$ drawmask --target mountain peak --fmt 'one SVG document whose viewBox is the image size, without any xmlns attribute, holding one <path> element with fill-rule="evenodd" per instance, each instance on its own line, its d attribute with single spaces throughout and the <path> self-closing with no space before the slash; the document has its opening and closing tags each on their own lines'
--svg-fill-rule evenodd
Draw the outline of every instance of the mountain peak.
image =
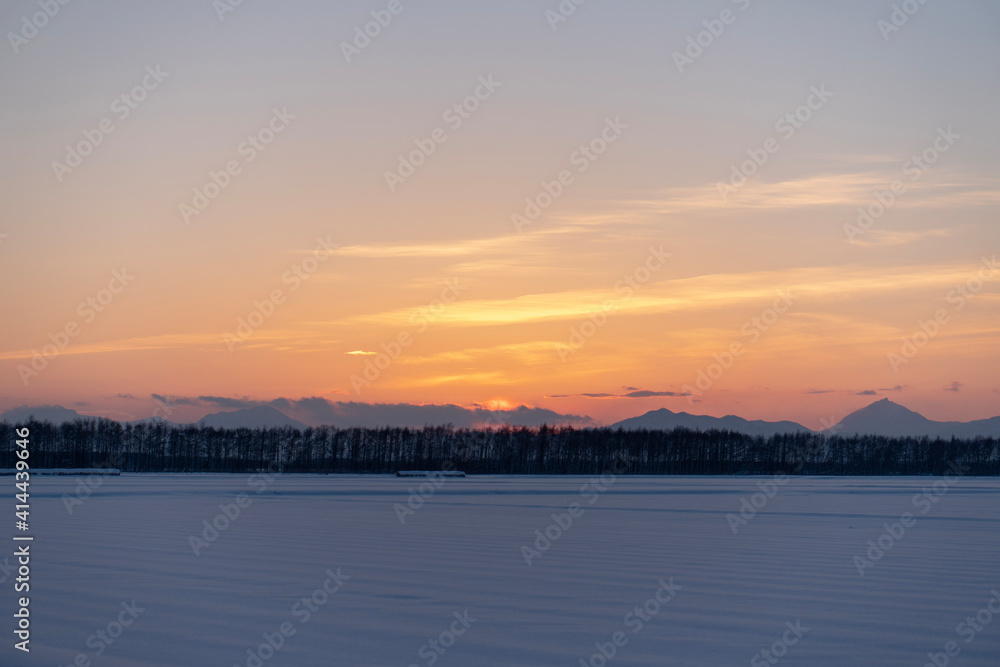
<svg viewBox="0 0 1000 667">
<path fill-rule="evenodd" d="M 290 427 L 305 430 L 308 426 L 289 417 L 280 411 L 270 406 L 253 406 L 233 411 L 221 412 L 207 415 L 197 422 L 198 425 L 219 428 L 277 428 Z"/>
<path fill-rule="evenodd" d="M 906 414 L 919 416 L 923 419 L 922 415 L 904 406 L 894 402 L 888 398 L 884 398 L 870 404 L 854 413 L 865 412 L 884 414 Z"/>
<path fill-rule="evenodd" d="M 8 410 L 0 415 L 0 421 L 6 421 L 13 424 L 24 422 L 34 419 L 40 422 L 50 422 L 57 425 L 75 421 L 79 419 L 90 420 L 96 419 L 96 417 L 82 415 L 76 411 L 59 405 L 52 405 L 30 406 L 25 405 Z"/>
<path fill-rule="evenodd" d="M 696 431 L 721 430 L 756 435 L 770 436 L 779 433 L 809 433 L 809 429 L 799 424 L 787 421 L 779 422 L 751 421 L 732 415 L 719 418 L 706 415 L 695 415 L 684 412 L 675 413 L 665 408 L 660 408 L 636 417 L 626 419 L 611 425 L 612 428 L 620 428 L 626 430 L 672 430 L 678 428 L 685 428 Z"/>
<path fill-rule="evenodd" d="M 936 423 L 913 411 L 884 397 L 846 416 L 838 425 L 832 428 L 831 432 L 844 435 L 863 434 L 895 436 L 920 436 L 937 434 Z"/>
</svg>

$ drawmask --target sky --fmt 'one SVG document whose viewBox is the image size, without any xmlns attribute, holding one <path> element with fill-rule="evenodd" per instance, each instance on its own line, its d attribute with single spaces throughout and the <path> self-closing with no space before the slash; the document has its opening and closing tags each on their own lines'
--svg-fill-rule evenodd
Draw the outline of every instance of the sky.
<svg viewBox="0 0 1000 667">
<path fill-rule="evenodd" d="M 865 1 L 531 2 L 248 0 L 70 3 L 11 0 L 0 7 L 0 73 L 5 95 L 0 111 L 0 262 L 5 306 L 0 324 L 0 409 L 52 403 L 118 419 L 148 418 L 165 399 L 182 422 L 217 410 L 222 398 L 245 403 L 323 399 L 329 402 L 460 405 L 469 408 L 537 408 L 609 423 L 657 408 L 759 419 L 792 419 L 818 429 L 883 396 L 938 420 L 972 420 L 1000 415 L 1000 279 L 998 83 L 1000 6 L 987 0 L 916 3 Z"/>
</svg>

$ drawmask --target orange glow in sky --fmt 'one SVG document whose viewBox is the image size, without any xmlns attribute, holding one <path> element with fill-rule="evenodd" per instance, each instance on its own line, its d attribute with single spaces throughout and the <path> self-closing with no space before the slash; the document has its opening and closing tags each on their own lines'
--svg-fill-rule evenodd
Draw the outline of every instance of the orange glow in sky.
<svg viewBox="0 0 1000 667">
<path fill-rule="evenodd" d="M 867 12 L 815 7 L 816 35 L 790 34 L 766 2 L 749 10 L 739 26 L 681 73 L 670 55 L 702 18 L 698 9 L 639 4 L 627 21 L 612 5 L 591 4 L 553 32 L 535 4 L 515 2 L 478 7 L 409 7 L 394 26 L 348 63 L 337 44 L 365 14 L 335 3 L 307 21 L 268 3 L 246 3 L 224 22 L 140 8 L 74 8 L 91 15 L 70 35 L 54 24 L 0 66 L 8 95 L 0 125 L 5 147 L 0 252 L 6 305 L 0 327 L 0 408 L 58 403 L 85 413 L 132 419 L 153 415 L 154 396 L 277 398 L 515 408 L 526 404 L 609 423 L 656 408 L 821 425 L 885 395 L 937 420 L 973 420 L 1000 415 L 1000 288 L 996 103 L 997 28 L 969 6 L 961 28 L 927 14 L 886 44 Z M 157 24 L 156 37 L 128 45 L 113 25 Z M 179 416 L 193 421 L 210 409 L 181 401 Z M 138 86 L 146 90 L 123 117 L 120 99 Z M 100 135 L 74 168 L 66 155 Z"/>
</svg>

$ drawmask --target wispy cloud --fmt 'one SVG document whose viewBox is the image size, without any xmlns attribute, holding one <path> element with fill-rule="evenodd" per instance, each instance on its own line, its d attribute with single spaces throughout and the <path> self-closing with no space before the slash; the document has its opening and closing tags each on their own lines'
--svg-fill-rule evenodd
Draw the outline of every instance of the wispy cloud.
<svg viewBox="0 0 1000 667">
<path fill-rule="evenodd" d="M 721 197 L 717 183 L 663 190 L 660 197 L 654 199 L 632 200 L 625 203 L 636 210 L 652 214 L 701 213 L 738 210 L 775 211 L 828 206 L 856 206 L 871 203 L 875 190 L 883 190 L 896 180 L 904 180 L 907 187 L 906 194 L 897 198 L 895 206 L 902 208 L 914 206 L 927 207 L 941 207 L 992 204 L 1000 201 L 1000 181 L 973 176 L 954 176 L 946 183 L 926 181 L 911 182 L 903 177 L 899 167 L 902 160 L 893 168 L 860 172 L 826 173 L 779 181 L 751 180 L 725 201 Z"/>
<path fill-rule="evenodd" d="M 836 266 L 729 274 L 715 274 L 676 279 L 647 284 L 631 298 L 617 300 L 615 313 L 661 313 L 729 307 L 744 303 L 756 303 L 773 298 L 778 287 L 791 290 L 797 296 L 814 300 L 829 296 L 840 298 L 853 294 L 887 294 L 930 287 L 946 288 L 967 279 L 976 266 L 964 262 L 906 267 Z M 605 288 L 539 293 L 504 299 L 462 300 L 450 305 L 438 317 L 434 325 L 493 325 L 581 318 L 601 309 L 601 304 L 615 296 L 614 285 Z M 414 310 L 407 308 L 354 317 L 350 321 L 360 324 L 405 325 Z"/>
<path fill-rule="evenodd" d="M 221 334 L 192 333 L 190 334 L 168 334 L 144 337 L 138 337 L 92 343 L 75 343 L 68 346 L 58 354 L 62 355 L 97 354 L 130 351 L 159 350 L 223 345 Z M 34 349 L 9 351 L 0 353 L 0 360 L 11 360 L 32 358 L 35 353 Z"/>
<path fill-rule="evenodd" d="M 895 246 L 908 244 L 929 238 L 939 238 L 952 236 L 952 232 L 947 229 L 938 229 L 919 231 L 894 231 L 882 229 L 869 229 L 864 235 L 851 239 L 852 244 L 868 247 L 879 246 Z"/>
<path fill-rule="evenodd" d="M 900 392 L 908 387 L 905 385 L 895 385 L 897 386 L 887 388 L 869 389 L 861 390 L 853 389 L 849 390 L 831 389 L 813 390 L 803 391 L 802 393 L 808 395 L 815 395 L 841 393 L 847 393 L 859 396 L 875 396 L 887 392 Z"/>
<path fill-rule="evenodd" d="M 575 398 L 608 399 L 628 399 L 658 397 L 685 397 L 691 394 L 687 392 L 642 390 L 636 389 L 625 393 L 590 393 L 568 394 L 559 394 L 546 396 L 546 398 L 556 399 Z"/>
</svg>

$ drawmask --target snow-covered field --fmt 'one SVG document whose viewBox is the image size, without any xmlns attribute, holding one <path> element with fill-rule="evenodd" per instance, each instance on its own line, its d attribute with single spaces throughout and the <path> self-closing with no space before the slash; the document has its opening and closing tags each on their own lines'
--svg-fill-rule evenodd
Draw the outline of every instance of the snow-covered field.
<svg viewBox="0 0 1000 667">
<path fill-rule="evenodd" d="M 14 543 L 0 555 L 5 625 L 0 664 L 198 667 L 428 666 L 731 665 L 902 665 L 947 664 L 970 667 L 1000 665 L 1000 613 L 1000 556 L 1000 479 L 952 478 L 932 489 L 937 478 L 794 478 L 781 485 L 760 477 L 620 477 L 594 487 L 586 477 L 472 477 L 431 481 L 383 476 L 315 476 L 121 475 L 82 488 L 74 477 L 34 478 L 31 487 L 31 654 L 14 650 Z M 14 479 L 7 477 L 10 531 L 14 535 Z M 425 499 L 411 495 L 422 483 Z"/>
</svg>

